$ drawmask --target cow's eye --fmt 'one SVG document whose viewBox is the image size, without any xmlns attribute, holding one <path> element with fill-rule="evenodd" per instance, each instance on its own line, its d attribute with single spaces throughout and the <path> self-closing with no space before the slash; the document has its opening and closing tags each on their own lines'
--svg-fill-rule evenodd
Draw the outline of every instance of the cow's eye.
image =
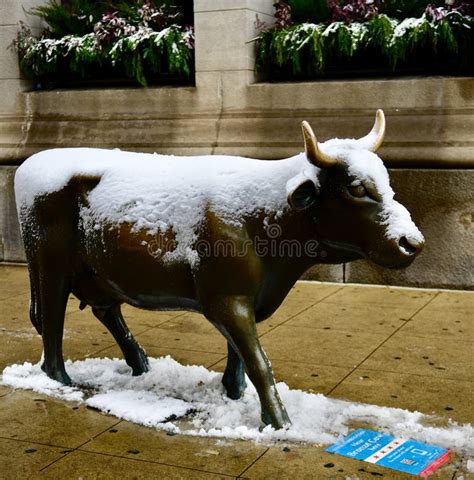
<svg viewBox="0 0 474 480">
<path fill-rule="evenodd" d="M 361 198 L 367 195 L 368 195 L 366 188 L 361 184 L 356 184 L 358 185 L 351 185 L 347 187 L 349 192 L 352 196 L 357 198 Z"/>
</svg>

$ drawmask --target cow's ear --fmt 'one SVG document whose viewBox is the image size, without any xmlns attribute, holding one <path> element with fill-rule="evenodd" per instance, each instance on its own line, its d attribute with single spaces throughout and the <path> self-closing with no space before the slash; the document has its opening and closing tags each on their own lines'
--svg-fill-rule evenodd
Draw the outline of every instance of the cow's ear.
<svg viewBox="0 0 474 480">
<path fill-rule="evenodd" d="M 315 183 L 310 179 L 308 177 L 302 176 L 304 178 L 298 178 L 298 176 L 289 180 L 287 184 L 287 196 L 289 205 L 296 210 L 303 210 L 314 204 L 317 198 L 317 189 Z"/>
</svg>

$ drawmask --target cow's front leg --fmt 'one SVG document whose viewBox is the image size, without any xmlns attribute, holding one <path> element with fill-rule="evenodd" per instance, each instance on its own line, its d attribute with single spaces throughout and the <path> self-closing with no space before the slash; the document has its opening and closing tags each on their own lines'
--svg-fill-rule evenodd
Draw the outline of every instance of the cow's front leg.
<svg viewBox="0 0 474 480">
<path fill-rule="evenodd" d="M 228 397 L 235 400 L 240 399 L 246 389 L 245 372 L 244 364 L 230 343 L 228 343 L 228 353 L 227 364 L 223 375 L 222 382 L 226 390 Z"/>
<path fill-rule="evenodd" d="M 290 424 L 290 420 L 278 394 L 270 364 L 262 348 L 258 339 L 253 309 L 253 303 L 249 297 L 243 296 L 223 296 L 219 295 L 217 299 L 213 299 L 210 305 L 205 308 L 205 315 L 225 336 L 243 362 L 247 373 L 255 387 L 259 396 L 261 405 L 261 416 L 263 423 L 278 429 Z"/>
</svg>

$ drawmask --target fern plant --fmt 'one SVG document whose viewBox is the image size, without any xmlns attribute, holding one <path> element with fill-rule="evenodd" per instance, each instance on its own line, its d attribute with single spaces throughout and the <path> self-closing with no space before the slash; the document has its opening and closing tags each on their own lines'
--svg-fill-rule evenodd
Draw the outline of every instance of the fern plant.
<svg viewBox="0 0 474 480">
<path fill-rule="evenodd" d="M 181 74 L 188 77 L 191 73 L 191 63 L 192 59 L 191 50 L 188 46 L 185 37 L 187 33 L 177 26 L 172 26 L 158 32 L 145 28 L 138 30 L 135 34 L 119 39 L 109 51 L 110 60 L 113 66 L 122 65 L 129 77 L 134 77 L 141 85 L 146 85 L 145 70 L 147 66 L 153 74 L 165 70 L 172 74 Z"/>
<path fill-rule="evenodd" d="M 149 77 L 172 74 L 187 78 L 192 74 L 193 64 L 194 33 L 192 27 L 179 24 L 183 14 L 179 9 L 165 1 L 147 0 L 126 1 L 122 0 L 70 0 L 67 5 L 63 5 L 57 0 L 50 0 L 50 4 L 35 8 L 32 13 L 43 18 L 50 27 L 37 39 L 26 26 L 22 25 L 14 43 L 19 55 L 20 67 L 25 77 L 38 80 L 59 76 L 78 78 L 99 74 L 103 70 L 118 76 L 126 76 L 144 86 L 148 84 Z"/>
<path fill-rule="evenodd" d="M 45 21 L 49 27 L 49 30 L 53 37 L 60 38 L 67 35 L 74 35 L 81 36 L 86 34 L 92 32 L 94 24 L 101 18 L 104 8 L 104 2 L 92 0 L 69 0 L 68 4 L 62 4 L 61 0 L 50 0 L 49 4 L 39 6 L 32 9 L 29 13 L 39 17 Z"/>
<path fill-rule="evenodd" d="M 259 36 L 256 69 L 261 72 L 269 69 L 289 72 L 295 76 L 321 76 L 326 70 L 327 65 L 344 64 L 356 58 L 370 63 L 371 58 L 382 61 L 394 71 L 405 62 L 411 61 L 421 52 L 429 54 L 434 62 L 450 64 L 457 73 L 474 73 L 474 46 L 473 42 L 474 18 L 453 9 L 453 11 L 442 11 L 442 17 L 436 19 L 426 13 L 419 18 L 395 19 L 382 14 L 375 15 L 368 22 L 333 22 L 328 25 L 323 23 L 314 24 L 308 23 L 300 24 L 281 29 L 273 29 L 262 31 Z"/>
</svg>

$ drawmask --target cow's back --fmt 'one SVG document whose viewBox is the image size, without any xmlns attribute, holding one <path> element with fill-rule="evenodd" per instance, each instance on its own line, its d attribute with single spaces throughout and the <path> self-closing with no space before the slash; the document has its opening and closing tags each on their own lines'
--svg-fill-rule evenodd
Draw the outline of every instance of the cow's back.
<svg viewBox="0 0 474 480">
<path fill-rule="evenodd" d="M 15 176 L 15 195 L 18 210 L 32 206 L 36 198 L 62 190 L 74 176 L 99 177 L 110 167 L 111 160 L 110 151 L 97 149 L 79 148 L 66 148 L 47 150 L 36 154 L 28 158 L 17 170 Z"/>
<path fill-rule="evenodd" d="M 274 162 L 222 156 L 177 157 L 83 148 L 50 150 L 32 156 L 18 170 L 15 180 L 15 190 L 25 244 L 30 263 L 39 241 L 53 262 L 59 260 L 77 279 L 91 271 L 107 285 L 101 284 L 99 290 L 116 295 L 131 304 L 152 306 L 152 300 L 160 295 L 170 300 L 163 307 L 186 306 L 174 299 L 181 298 L 190 304 L 195 301 L 192 271 L 196 266 L 197 256 L 194 244 L 201 232 L 209 231 L 199 227 L 209 210 L 225 224 L 235 225 L 238 230 L 244 228 L 244 218 L 256 211 L 271 211 L 275 215 L 287 206 L 286 181 L 301 170 L 301 164 L 310 169 L 308 175 L 315 173 L 304 158 L 298 157 Z M 177 247 L 171 247 L 168 255 L 162 257 L 163 243 L 171 239 Z M 107 289 L 114 284 L 113 293 Z M 87 277 L 83 285 L 91 283 Z"/>
</svg>

